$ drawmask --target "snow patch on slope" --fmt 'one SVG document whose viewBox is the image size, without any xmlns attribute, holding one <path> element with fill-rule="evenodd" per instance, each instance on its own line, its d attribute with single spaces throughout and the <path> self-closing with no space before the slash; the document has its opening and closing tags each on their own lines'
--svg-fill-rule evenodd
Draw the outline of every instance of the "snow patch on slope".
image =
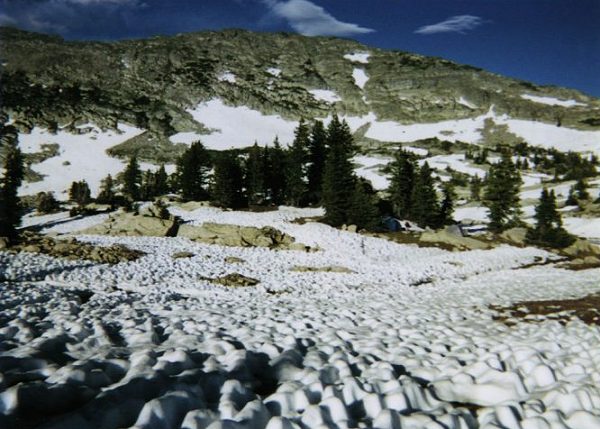
<svg viewBox="0 0 600 429">
<path fill-rule="evenodd" d="M 294 132 L 297 122 L 285 120 L 280 115 L 265 115 L 258 111 L 244 106 L 233 107 L 225 105 L 220 99 L 213 99 L 199 105 L 195 108 L 188 111 L 196 121 L 203 124 L 213 132 L 209 135 L 204 135 L 199 138 L 208 149 L 222 150 L 247 147 L 253 145 L 255 141 L 260 145 L 269 145 L 274 141 L 275 137 L 279 137 L 281 144 L 286 145 L 292 142 L 294 137 Z"/>
<path fill-rule="evenodd" d="M 266 69 L 266 72 L 275 77 L 279 77 L 281 75 L 282 71 L 281 69 L 273 67 L 270 67 Z"/>
<path fill-rule="evenodd" d="M 355 52 L 353 53 L 346 54 L 345 53 L 344 58 L 352 62 L 367 64 L 369 63 L 369 58 L 371 54 L 367 52 Z"/>
<path fill-rule="evenodd" d="M 218 80 L 222 82 L 226 82 L 234 84 L 237 80 L 235 74 L 229 71 L 225 71 L 218 76 Z"/>
<path fill-rule="evenodd" d="M 353 73 L 352 75 L 355 83 L 359 88 L 364 89 L 365 86 L 369 79 L 369 78 L 364 69 L 360 68 L 354 68 Z"/>
<path fill-rule="evenodd" d="M 458 101 L 458 103 L 462 105 L 471 109 L 477 109 L 477 106 L 470 102 L 462 96 L 461 96 Z"/>
<path fill-rule="evenodd" d="M 537 96 L 529 94 L 521 94 L 521 98 L 536 102 L 537 103 L 549 105 L 553 105 L 565 107 L 584 106 L 587 105 L 578 101 L 574 100 L 564 100 L 558 99 L 554 97 L 542 96 Z"/>
<path fill-rule="evenodd" d="M 308 92 L 311 93 L 316 100 L 324 101 L 330 103 L 334 103 L 342 100 L 341 99 L 338 94 L 334 91 L 330 90 L 316 89 L 308 90 Z"/>
<path fill-rule="evenodd" d="M 40 163 L 32 165 L 33 170 L 45 176 L 42 181 L 31 183 L 25 182 L 19 190 L 19 195 L 27 195 L 45 191 L 53 191 L 58 199 L 64 200 L 68 197 L 67 192 L 73 181 L 86 180 L 89 184 L 92 195 L 96 195 L 99 189 L 101 180 L 109 174 L 114 176 L 122 171 L 126 165 L 121 161 L 106 154 L 106 150 L 142 133 L 142 129 L 123 124 L 118 124 L 118 132 L 113 130 L 103 131 L 96 127 L 86 125 L 92 128 L 90 132 L 78 135 L 61 130 L 55 134 L 51 134 L 46 130 L 36 127 L 29 134 L 19 133 L 19 146 L 26 153 L 38 152 L 43 144 L 59 144 L 59 154 Z"/>
</svg>

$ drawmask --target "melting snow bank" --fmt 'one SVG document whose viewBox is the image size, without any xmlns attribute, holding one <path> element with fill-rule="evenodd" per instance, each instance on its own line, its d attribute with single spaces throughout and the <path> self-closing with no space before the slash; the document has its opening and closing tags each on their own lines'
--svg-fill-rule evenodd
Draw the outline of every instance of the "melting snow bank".
<svg viewBox="0 0 600 429">
<path fill-rule="evenodd" d="M 506 305 L 525 300 L 564 299 L 598 292 L 600 270 L 569 272 L 551 267 L 512 269 L 551 256 L 540 249 L 503 247 L 492 250 L 457 253 L 408 246 L 341 231 L 317 223 L 293 224 L 291 218 L 317 213 L 287 209 L 256 215 L 199 208 L 185 213 L 187 222 L 237 219 L 243 224 L 271 224 L 305 242 L 313 241 L 322 251 L 312 253 L 196 244 L 184 239 L 79 237 L 96 245 L 122 244 L 148 253 L 138 260 L 111 266 L 53 259 L 42 255 L 0 253 L 0 265 L 3 269 L 0 292 L 0 427 L 36 426 L 43 418 L 42 428 L 121 428 L 322 427 L 460 428 L 471 427 L 571 428 L 600 426 L 600 330 L 573 318 L 565 324 L 542 318 L 509 326 L 494 320 L 489 304 Z M 261 281 L 257 287 L 229 289 L 204 280 L 235 272 Z M 343 266 L 353 270 L 349 273 L 291 271 L 295 267 Z M 171 258 L 175 252 L 190 252 L 190 258 Z"/>
<path fill-rule="evenodd" d="M 538 96 L 527 94 L 522 94 L 521 98 L 536 102 L 537 103 L 549 105 L 553 105 L 565 107 L 581 106 L 585 106 L 586 104 L 572 100 L 563 100 L 552 97 L 544 96 Z"/>
</svg>

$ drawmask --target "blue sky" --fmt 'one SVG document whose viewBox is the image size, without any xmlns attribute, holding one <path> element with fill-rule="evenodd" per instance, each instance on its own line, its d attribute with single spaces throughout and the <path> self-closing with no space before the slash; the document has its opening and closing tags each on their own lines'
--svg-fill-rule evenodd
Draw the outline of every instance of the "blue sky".
<svg viewBox="0 0 600 429">
<path fill-rule="evenodd" d="M 332 35 L 352 38 L 373 46 L 437 56 L 480 67 L 490 71 L 543 84 L 552 84 L 574 88 L 600 97 L 600 0 L 162 0 L 0 0 L 0 23 L 36 31 L 58 33 L 68 39 L 92 39 L 107 40 L 142 37 L 210 29 L 239 28 L 261 31 L 290 31 L 308 35 Z"/>
</svg>

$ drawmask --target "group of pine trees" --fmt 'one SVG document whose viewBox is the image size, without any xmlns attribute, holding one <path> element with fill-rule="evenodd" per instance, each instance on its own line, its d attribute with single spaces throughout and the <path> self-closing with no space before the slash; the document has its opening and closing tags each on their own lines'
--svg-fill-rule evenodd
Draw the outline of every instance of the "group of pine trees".
<svg viewBox="0 0 600 429">
<path fill-rule="evenodd" d="M 419 167 L 415 155 L 399 148 L 391 165 L 391 178 L 388 190 L 390 201 L 394 216 L 402 219 L 411 220 L 424 227 L 438 228 L 453 223 L 452 217 L 454 202 L 454 191 L 450 185 L 444 186 L 442 190 L 443 194 L 441 201 L 438 197 L 432 172 L 427 162 Z"/>
<path fill-rule="evenodd" d="M 24 165 L 23 156 L 18 146 L 18 135 L 15 128 L 10 125 L 0 125 L 0 133 L 5 146 L 4 175 L 0 182 L 0 237 L 5 237 L 12 241 L 17 237 L 17 228 L 20 224 L 22 213 L 22 208 L 18 194 L 18 190 L 24 178 Z"/>
</svg>

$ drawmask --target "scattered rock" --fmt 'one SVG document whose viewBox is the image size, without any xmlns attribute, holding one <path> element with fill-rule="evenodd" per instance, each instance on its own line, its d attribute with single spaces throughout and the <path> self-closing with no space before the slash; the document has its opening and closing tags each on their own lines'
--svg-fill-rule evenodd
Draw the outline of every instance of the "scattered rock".
<svg viewBox="0 0 600 429">
<path fill-rule="evenodd" d="M 354 271 L 342 266 L 327 266 L 321 267 L 299 266 L 293 266 L 290 271 L 301 272 L 321 272 L 344 273 L 356 273 Z"/>
<path fill-rule="evenodd" d="M 81 231 L 81 234 L 119 236 L 153 236 L 164 237 L 173 235 L 173 231 L 177 226 L 177 219 L 172 217 L 168 219 L 162 219 L 158 217 L 138 215 L 132 213 L 119 212 L 111 214 L 106 222 Z"/>
<path fill-rule="evenodd" d="M 224 259 L 225 262 L 230 264 L 241 263 L 245 263 L 246 261 L 244 259 L 236 257 L 230 256 Z"/>
<path fill-rule="evenodd" d="M 254 227 L 212 223 L 207 222 L 200 226 L 180 225 L 177 236 L 187 238 L 198 242 L 236 247 L 265 247 L 274 249 L 297 250 L 306 250 L 308 247 L 302 244 L 294 242 L 294 238 L 272 227 L 268 227 L 258 228 Z"/>
<path fill-rule="evenodd" d="M 172 255 L 172 258 L 175 259 L 181 259 L 190 258 L 194 256 L 195 256 L 195 254 L 191 252 L 183 251 L 179 252 L 177 252 Z"/>
<path fill-rule="evenodd" d="M 500 237 L 510 243 L 515 245 L 522 246 L 526 245 L 525 240 L 526 240 L 527 228 L 522 228 L 516 227 L 518 228 L 512 228 L 505 231 L 501 233 Z"/>
<path fill-rule="evenodd" d="M 600 256 L 600 247 L 591 243 L 584 239 L 577 239 L 573 244 L 566 248 L 562 249 L 561 253 L 567 256 L 573 257 L 590 256 Z"/>
<path fill-rule="evenodd" d="M 89 244 L 80 242 L 73 238 L 66 240 L 58 240 L 52 237 L 39 235 L 31 233 L 24 233 L 21 237 L 21 242 L 12 247 L 12 250 L 46 254 L 54 257 L 58 257 L 73 260 L 88 260 L 99 263 L 116 264 L 122 262 L 134 261 L 145 254 L 139 251 L 130 249 L 122 245 L 114 245 L 107 247 L 94 246 Z"/>
<path fill-rule="evenodd" d="M 214 283 L 220 284 L 224 286 L 233 287 L 243 287 L 254 286 L 258 284 L 259 280 L 249 277 L 243 275 L 238 273 L 232 273 L 221 277 L 213 278 L 207 278 L 204 280 L 208 280 Z"/>
<path fill-rule="evenodd" d="M 436 231 L 426 231 L 421 234 L 419 241 L 423 243 L 430 243 L 439 244 L 443 247 L 449 247 L 453 249 L 464 250 L 490 249 L 492 246 L 479 240 L 469 237 L 464 237 L 460 235 L 456 235 L 455 231 L 446 229 Z"/>
<path fill-rule="evenodd" d="M 0 237 L 0 250 L 3 250 L 8 249 L 8 248 L 10 244 L 9 239 L 6 237 Z"/>
</svg>

